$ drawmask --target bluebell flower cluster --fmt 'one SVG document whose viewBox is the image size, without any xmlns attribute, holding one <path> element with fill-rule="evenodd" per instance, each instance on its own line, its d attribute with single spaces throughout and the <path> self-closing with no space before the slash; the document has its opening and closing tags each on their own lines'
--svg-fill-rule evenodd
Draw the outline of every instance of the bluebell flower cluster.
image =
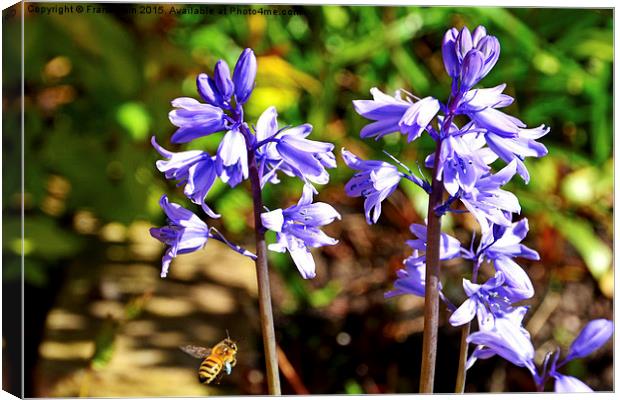
<svg viewBox="0 0 620 400">
<path fill-rule="evenodd" d="M 474 87 L 492 70 L 499 58 L 500 42 L 480 25 L 472 32 L 467 28 L 447 30 L 443 40 L 442 52 L 445 69 L 452 80 L 450 95 L 446 103 L 432 97 L 419 98 L 401 89 L 392 96 L 375 88 L 371 88 L 372 100 L 354 100 L 353 104 L 358 114 L 373 121 L 362 128 L 360 137 L 378 139 L 395 132 L 405 135 L 409 143 L 427 133 L 436 143 L 436 151 L 426 157 L 424 166 L 434 169 L 435 179 L 441 182 L 443 203 L 433 210 L 439 217 L 447 212 L 469 212 L 478 222 L 482 236 L 474 251 L 474 238 L 468 250 L 457 239 L 442 233 L 440 240 L 440 260 L 460 257 L 473 263 L 472 279 L 463 279 L 463 288 L 467 297 L 459 307 L 452 306 L 439 287 L 440 297 L 452 312 L 449 322 L 458 327 L 476 319 L 478 330 L 470 334 L 468 341 L 477 345 L 468 362 L 469 367 L 478 359 L 498 355 L 519 366 L 528 368 L 539 386 L 552 377 L 557 391 L 585 390 L 586 386 L 575 378 L 560 374 L 557 357 L 539 373 L 534 362 L 534 349 L 529 334 L 521 324 L 528 308 L 517 303 L 534 296 L 534 288 L 526 272 L 520 267 L 515 258 L 538 260 L 539 254 L 521 243 L 529 229 L 527 218 L 515 219 L 521 210 L 518 198 L 512 193 L 502 188 L 517 174 L 528 184 L 530 176 L 524 162 L 526 157 L 541 157 L 547 154 L 547 148 L 537 140 L 549 133 L 549 128 L 543 125 L 529 129 L 525 123 L 501 111 L 515 100 L 505 92 L 505 83 L 488 89 Z M 345 163 L 357 172 L 345 186 L 348 196 L 365 198 L 364 208 L 368 224 L 377 223 L 381 212 L 381 204 L 398 186 L 402 178 L 410 180 L 430 194 L 431 185 L 411 172 L 407 166 L 390 155 L 396 165 L 380 160 L 363 160 L 343 149 L 342 154 Z M 413 250 L 413 255 L 404 260 L 404 268 L 398 271 L 393 290 L 387 292 L 386 297 L 408 294 L 425 296 L 425 272 L 426 226 L 413 224 L 411 231 L 418 238 L 406 242 Z M 580 352 L 583 344 L 594 340 L 599 347 L 608 339 L 612 326 L 610 321 L 595 323 L 605 334 L 598 335 L 593 327 L 584 329 L 568 358 L 590 354 L 592 347 Z M 479 269 L 483 263 L 491 263 L 495 273 L 483 283 L 478 282 Z M 491 165 L 500 159 L 505 165 L 495 173 Z M 454 207 L 459 201 L 465 210 Z M 459 126 L 454 120 L 465 121 Z"/>
<path fill-rule="evenodd" d="M 156 162 L 156 167 L 168 179 L 176 181 L 190 201 L 199 206 L 209 218 L 221 218 L 206 202 L 207 195 L 217 179 L 233 188 L 248 179 L 253 162 L 257 170 L 261 188 L 267 183 L 279 184 L 278 172 L 298 178 L 304 182 L 303 194 L 298 204 L 285 210 L 278 209 L 263 214 L 263 226 L 255 229 L 270 229 L 277 233 L 278 242 L 268 247 L 275 251 L 289 251 L 303 278 L 312 278 L 315 274 L 315 264 L 308 249 L 338 243 L 318 229 L 340 217 L 333 207 L 324 203 L 312 203 L 313 194 L 318 193 L 312 184 L 326 184 L 329 180 L 327 169 L 337 166 L 332 144 L 307 139 L 313 129 L 310 124 L 278 128 L 277 113 L 274 107 L 269 107 L 259 118 L 254 129 L 245 120 L 243 107 L 253 92 L 258 64 L 253 51 L 248 48 L 241 53 L 232 74 L 226 62 L 220 59 L 216 64 L 212 76 L 202 73 L 197 76 L 196 83 L 201 100 L 185 97 L 174 99 L 171 104 L 175 109 L 169 113 L 169 119 L 177 128 L 171 138 L 172 144 L 184 143 L 219 132 L 225 132 L 215 155 L 199 150 L 172 152 L 159 145 L 153 136 L 151 143 L 164 159 Z M 241 254 L 256 259 L 254 254 L 228 241 L 215 228 L 210 228 L 197 215 L 175 203 L 170 203 L 164 194 L 160 203 L 168 218 L 168 226 L 151 229 L 151 235 L 168 246 L 162 261 L 162 278 L 167 275 L 171 261 L 177 255 L 201 249 L 210 237 L 222 242 Z"/>
</svg>

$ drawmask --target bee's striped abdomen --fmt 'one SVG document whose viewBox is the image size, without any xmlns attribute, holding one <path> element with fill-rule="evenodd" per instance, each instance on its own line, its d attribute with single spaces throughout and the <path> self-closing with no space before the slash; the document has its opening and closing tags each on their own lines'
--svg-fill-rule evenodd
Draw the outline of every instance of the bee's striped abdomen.
<svg viewBox="0 0 620 400">
<path fill-rule="evenodd" d="M 199 369 L 199 379 L 201 383 L 209 383 L 213 381 L 218 375 L 222 368 L 221 363 L 217 361 L 217 359 L 213 357 L 207 357 L 202 363 Z"/>
</svg>

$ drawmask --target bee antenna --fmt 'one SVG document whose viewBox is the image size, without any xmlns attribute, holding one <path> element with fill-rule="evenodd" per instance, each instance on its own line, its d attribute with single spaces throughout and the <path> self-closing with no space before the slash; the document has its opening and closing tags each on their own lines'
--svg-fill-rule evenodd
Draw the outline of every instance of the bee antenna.
<svg viewBox="0 0 620 400">
<path fill-rule="evenodd" d="M 227 329 L 226 328 L 227 338 L 230 339 L 229 333 Z"/>
</svg>

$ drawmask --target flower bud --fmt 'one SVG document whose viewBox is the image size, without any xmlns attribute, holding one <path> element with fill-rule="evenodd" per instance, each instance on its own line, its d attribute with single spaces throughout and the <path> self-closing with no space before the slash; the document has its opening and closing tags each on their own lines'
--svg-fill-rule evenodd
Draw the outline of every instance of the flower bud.
<svg viewBox="0 0 620 400">
<path fill-rule="evenodd" d="M 214 71 L 214 80 L 217 88 L 220 94 L 225 101 L 229 100 L 233 93 L 234 89 L 233 83 L 230 77 L 230 72 L 229 68 L 227 64 L 224 60 L 219 60 L 216 64 Z"/>
<path fill-rule="evenodd" d="M 220 104 L 219 99 L 219 95 L 215 86 L 215 82 L 205 73 L 200 73 L 196 79 L 197 89 L 201 97 L 209 104 L 218 106 Z"/>
<path fill-rule="evenodd" d="M 468 90 L 480 80 L 481 71 L 484 66 L 483 54 L 479 51 L 474 49 L 468 52 L 463 61 L 461 73 L 461 91 L 465 91 Z"/>
<path fill-rule="evenodd" d="M 240 56 L 236 64 L 233 76 L 234 87 L 236 100 L 239 104 L 244 104 L 248 99 L 254 87 L 257 67 L 254 52 L 247 47 Z"/>
<path fill-rule="evenodd" d="M 456 54 L 455 43 L 456 39 L 458 35 L 458 30 L 455 28 L 451 28 L 453 29 L 448 30 L 444 36 L 442 44 L 442 53 L 444 65 L 448 75 L 454 79 L 458 78 L 460 70 L 460 63 L 458 58 Z"/>
</svg>

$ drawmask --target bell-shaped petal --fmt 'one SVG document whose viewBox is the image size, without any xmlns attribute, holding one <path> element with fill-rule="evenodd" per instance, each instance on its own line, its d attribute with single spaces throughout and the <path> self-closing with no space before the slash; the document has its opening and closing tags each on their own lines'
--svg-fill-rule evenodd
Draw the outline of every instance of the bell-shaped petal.
<svg viewBox="0 0 620 400">
<path fill-rule="evenodd" d="M 236 64 L 233 77 L 235 96 L 237 103 L 242 104 L 246 103 L 254 88 L 257 69 L 257 65 L 256 58 L 252 49 L 246 48 L 241 54 Z"/>
<path fill-rule="evenodd" d="M 406 294 L 412 294 L 416 296 L 423 297 L 425 296 L 425 288 L 426 266 L 423 257 L 420 257 L 417 251 L 413 251 L 413 255 L 404 260 L 405 269 L 396 270 L 397 278 L 394 283 L 394 289 L 385 293 L 384 297 L 389 298 Z"/>
<path fill-rule="evenodd" d="M 558 393 L 583 393 L 592 392 L 592 389 L 583 382 L 575 377 L 556 373 L 553 377 L 555 378 L 554 387 L 554 391 Z"/>
<path fill-rule="evenodd" d="M 510 293 L 512 301 L 517 301 L 531 298 L 534 294 L 534 289 L 531 280 L 525 271 L 515 262 L 511 258 L 505 257 L 500 257 L 495 259 L 494 264 L 496 271 L 501 271 L 505 278 L 505 282 L 508 287 L 507 289 Z"/>
<path fill-rule="evenodd" d="M 165 178 L 179 181 L 179 185 L 185 184 L 184 193 L 194 204 L 199 204 L 208 215 L 213 218 L 218 218 L 221 216 L 215 213 L 206 203 L 205 199 L 217 176 L 217 173 L 214 159 L 207 153 L 202 151 L 196 150 L 174 153 L 167 150 L 157 144 L 155 137 L 152 137 L 151 143 L 156 150 L 168 160 L 157 160 L 156 165 L 157 169 L 165 174 Z"/>
<path fill-rule="evenodd" d="M 477 308 L 477 302 L 472 299 L 466 299 L 460 307 L 455 310 L 452 314 L 449 319 L 450 324 L 454 326 L 459 326 L 469 322 L 475 317 Z"/>
<path fill-rule="evenodd" d="M 502 84 L 492 88 L 473 89 L 466 92 L 461 99 L 457 108 L 457 112 L 466 114 L 478 112 L 488 108 L 501 108 L 506 107 L 513 103 L 514 99 L 512 97 L 502 93 L 506 86 L 506 84 Z"/>
<path fill-rule="evenodd" d="M 402 117 L 399 122 L 400 131 L 403 133 L 408 135 L 408 143 L 418 138 L 421 134 L 424 131 L 440 109 L 440 104 L 438 100 L 429 96 L 414 103 L 409 107 Z"/>
<path fill-rule="evenodd" d="M 388 196 L 392 194 L 397 187 L 402 177 L 402 175 L 395 166 L 385 162 L 376 160 L 363 160 L 343 148 L 341 152 L 346 165 L 351 168 L 359 171 L 345 184 L 345 191 L 348 196 L 355 197 L 361 196 L 365 197 L 365 201 L 364 206 L 367 224 L 372 224 L 377 222 L 381 213 L 381 204 Z"/>
<path fill-rule="evenodd" d="M 461 244 L 459 240 L 441 231 L 440 238 L 440 259 L 445 261 L 460 256 Z M 406 242 L 412 249 L 426 252 L 427 234 L 427 226 L 420 224 L 412 224 L 410 227 L 410 232 L 418 238 L 414 240 L 407 240 Z"/>
<path fill-rule="evenodd" d="M 353 104 L 357 113 L 366 118 L 377 121 L 367 125 L 361 130 L 360 135 L 362 138 L 375 137 L 377 140 L 386 135 L 400 130 L 399 122 L 412 104 L 402 99 L 400 95 L 394 96 L 390 96 L 382 92 L 375 87 L 370 90 L 374 100 L 354 100 Z"/>
<path fill-rule="evenodd" d="M 248 177 L 248 161 L 246 143 L 244 136 L 239 130 L 230 130 L 224 137 L 220 143 L 218 150 L 217 166 L 220 179 L 231 187 L 234 187 Z"/>
<path fill-rule="evenodd" d="M 161 277 L 166 277 L 168 273 L 170 264 L 173 258 L 178 254 L 188 253 L 202 248 L 206 243 L 210 235 L 208 226 L 198 217 L 195 214 L 175 203 L 170 203 L 166 195 L 163 195 L 160 200 L 160 205 L 168 217 L 168 225 L 160 228 L 150 228 L 150 235 L 169 246 L 162 260 L 162 266 Z"/>
<path fill-rule="evenodd" d="M 298 203 L 284 210 L 279 209 L 261 214 L 263 226 L 268 229 L 276 232 L 277 242 L 269 246 L 269 250 L 281 252 L 288 251 L 302 276 L 305 279 L 313 278 L 315 274 L 315 264 L 309 249 L 311 248 L 337 244 L 338 241 L 330 237 L 320 230 L 320 227 L 341 218 L 339 213 L 331 206 L 325 203 L 312 203 L 313 188 L 309 185 L 305 185 L 303 193 Z"/>
<path fill-rule="evenodd" d="M 169 113 L 169 118 L 172 123 L 179 128 L 172 136 L 171 143 L 185 143 L 200 137 L 224 130 L 228 125 L 227 121 L 223 112 L 220 108 L 207 104 L 203 104 L 192 98 L 178 98 L 172 101 L 172 106 L 178 108 Z"/>
</svg>

